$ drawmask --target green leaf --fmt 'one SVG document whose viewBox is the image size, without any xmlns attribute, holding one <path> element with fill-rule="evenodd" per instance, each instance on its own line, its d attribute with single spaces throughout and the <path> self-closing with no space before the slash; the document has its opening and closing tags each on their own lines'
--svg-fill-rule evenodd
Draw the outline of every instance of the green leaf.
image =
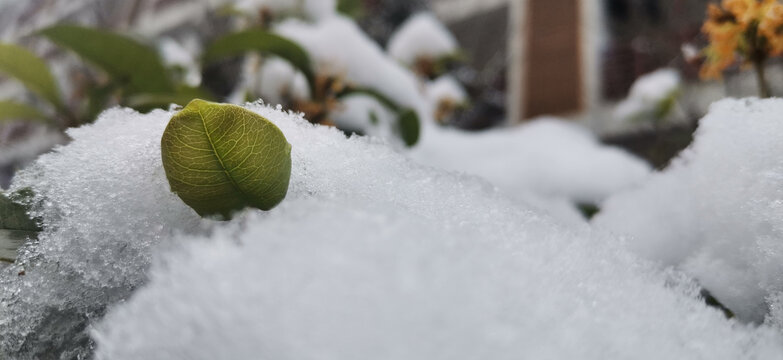
<svg viewBox="0 0 783 360">
<path fill-rule="evenodd" d="M 253 29 L 230 34 L 219 39 L 214 42 L 205 50 L 204 61 L 206 63 L 215 61 L 225 57 L 240 55 L 252 51 L 257 51 L 268 54 L 277 56 L 287 61 L 294 67 L 303 73 L 307 79 L 310 86 L 311 94 L 315 94 L 315 77 L 311 65 L 310 59 L 306 51 L 296 43 L 288 39 L 262 29 Z"/>
<path fill-rule="evenodd" d="M 18 80 L 31 91 L 50 103 L 58 109 L 64 108 L 60 93 L 53 76 L 48 66 L 45 62 L 29 51 L 19 45 L 0 43 L 0 72 L 1 72 Z"/>
<path fill-rule="evenodd" d="M 213 103 L 197 99 L 191 102 L 171 119 L 163 134 L 161 145 L 163 166 L 173 192 L 202 216 L 220 215 L 227 220 L 233 211 L 249 206 L 265 210 L 273 208 L 285 197 L 288 187 L 291 169 L 291 147 L 278 127 L 260 115 L 235 105 Z"/>
<path fill-rule="evenodd" d="M 32 238 L 36 238 L 38 233 L 42 230 L 35 220 L 31 219 L 28 215 L 28 207 L 24 204 L 23 199 L 32 195 L 29 190 L 17 192 L 8 197 L 0 192 L 0 261 L 12 262 L 15 260 L 17 250 L 27 241 Z"/>
<path fill-rule="evenodd" d="M 55 43 L 73 51 L 86 60 L 105 70 L 117 83 L 126 84 L 131 92 L 165 93 L 175 91 L 167 76 L 167 73 L 155 49 L 140 43 L 128 37 L 106 31 L 73 25 L 56 25 L 40 31 L 41 33 Z"/>
<path fill-rule="evenodd" d="M 0 122 L 11 120 L 35 120 L 49 122 L 50 118 L 35 108 L 29 105 L 10 101 L 4 101 L 0 100 Z"/>
<path fill-rule="evenodd" d="M 398 127 L 399 134 L 404 142 L 408 147 L 412 147 L 418 142 L 420 135 L 420 122 L 417 113 L 412 109 L 405 109 L 399 114 Z"/>
</svg>

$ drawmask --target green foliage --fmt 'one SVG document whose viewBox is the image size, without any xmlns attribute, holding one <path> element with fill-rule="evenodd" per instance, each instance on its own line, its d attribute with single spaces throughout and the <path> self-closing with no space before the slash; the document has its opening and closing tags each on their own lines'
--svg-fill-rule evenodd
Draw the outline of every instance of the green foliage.
<svg viewBox="0 0 783 360">
<path fill-rule="evenodd" d="M 162 137 L 161 146 L 163 165 L 172 190 L 187 204 L 202 216 L 219 215 L 228 219 L 233 211 L 249 206 L 269 211 L 285 197 L 289 183 L 291 167 L 291 147 L 280 130 L 271 122 L 259 115 L 243 108 L 227 104 L 218 104 L 196 99 L 191 102 L 171 119 Z"/>
<path fill-rule="evenodd" d="M 9 120 L 18 120 L 22 119 L 31 120 L 36 120 L 48 122 L 48 117 L 32 106 L 12 101 L 4 101 L 0 100 L 0 123 Z"/>
<path fill-rule="evenodd" d="M 155 49 L 140 43 L 130 38 L 107 31 L 72 25 L 57 25 L 40 31 L 40 33 L 59 45 L 73 51 L 86 60 L 105 70 L 119 84 L 126 85 L 130 92 L 159 93 L 170 93 L 174 91 L 174 87 L 169 80 L 165 69 Z"/>
<path fill-rule="evenodd" d="M 18 80 L 31 91 L 50 103 L 58 109 L 64 108 L 60 93 L 48 65 L 42 60 L 28 50 L 17 45 L 0 43 L 0 72 L 5 74 Z"/>
<path fill-rule="evenodd" d="M 28 191 L 22 191 L 14 193 L 9 197 L 0 192 L 0 261 L 13 262 L 16 257 L 16 253 L 19 247 L 23 245 L 26 241 L 37 236 L 38 232 L 42 230 L 35 221 L 28 216 L 28 210 L 27 206 L 23 205 L 25 198 L 33 195 Z"/>
<path fill-rule="evenodd" d="M 288 39 L 262 29 L 252 29 L 230 34 L 219 39 L 212 43 L 206 50 L 204 56 L 205 63 L 212 62 L 226 57 L 240 55 L 252 51 L 256 51 L 271 55 L 277 56 L 287 61 L 295 68 L 302 72 L 308 81 L 311 90 L 311 94 L 315 94 L 315 76 L 311 66 L 310 58 L 306 51 L 296 43 Z"/>
<path fill-rule="evenodd" d="M 337 8 L 338 12 L 355 19 L 362 17 L 365 13 L 362 0 L 338 0 L 337 4 Z"/>
</svg>

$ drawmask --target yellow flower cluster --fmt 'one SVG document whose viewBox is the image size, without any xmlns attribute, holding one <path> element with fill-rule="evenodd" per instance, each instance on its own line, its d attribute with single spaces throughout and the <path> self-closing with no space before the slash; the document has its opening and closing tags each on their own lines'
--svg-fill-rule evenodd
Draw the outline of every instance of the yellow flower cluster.
<svg viewBox="0 0 783 360">
<path fill-rule="evenodd" d="M 701 78 L 719 78 L 723 70 L 734 63 L 738 54 L 747 61 L 759 56 L 767 57 L 783 54 L 783 5 L 776 0 L 723 0 L 720 6 L 709 4 L 707 11 L 707 18 L 701 30 L 709 37 L 709 45 L 705 50 L 706 60 L 701 70 Z"/>
</svg>

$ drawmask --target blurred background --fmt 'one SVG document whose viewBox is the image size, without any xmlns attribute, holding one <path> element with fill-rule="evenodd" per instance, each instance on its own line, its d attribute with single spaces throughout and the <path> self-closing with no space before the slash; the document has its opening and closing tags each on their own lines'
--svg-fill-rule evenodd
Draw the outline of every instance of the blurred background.
<svg viewBox="0 0 783 360">
<path fill-rule="evenodd" d="M 705 114 L 711 102 L 727 96 L 739 97 L 757 95 L 753 75 L 736 65 L 725 72 L 723 80 L 700 81 L 701 51 L 708 39 L 701 32 L 707 0 L 339 0 L 336 6 L 343 15 L 354 19 L 363 32 L 384 49 L 396 31 L 415 14 L 430 11 L 458 43 L 459 51 L 441 72 L 425 75 L 431 79 L 447 73 L 466 93 L 465 106 L 449 107 L 447 119 L 439 123 L 467 131 L 513 126 L 541 116 L 557 116 L 587 127 L 604 143 L 621 146 L 661 169 L 677 152 L 689 144 L 698 119 Z M 263 26 L 263 1 L 227 0 L 0 0 L 0 42 L 20 45 L 43 59 L 49 66 L 71 112 L 83 111 L 88 120 L 72 121 L 67 115 L 54 126 L 45 126 L 9 116 L 0 121 L 0 185 L 6 188 L 14 171 L 56 144 L 67 142 L 62 129 L 93 120 L 101 108 L 129 104 L 122 93 L 114 93 L 95 110 L 72 110 L 97 106 L 81 104 L 96 89 L 107 84 L 106 76 L 72 53 L 40 36 L 37 32 L 54 24 L 71 23 L 124 34 L 161 51 L 164 60 L 186 53 L 197 53 L 208 43 L 247 24 L 248 15 Z M 218 101 L 230 97 L 242 80 L 244 62 L 235 59 L 188 70 L 188 59 L 173 63 L 181 68 L 180 82 L 195 85 Z M 43 107 L 43 102 L 12 77 L 0 72 L 0 97 Z M 773 95 L 783 93 L 783 76 L 777 61 L 770 61 L 767 70 Z M 649 74 L 646 86 L 643 82 L 633 91 L 634 84 Z M 179 50 L 166 50 L 168 41 L 177 44 Z M 247 92 L 244 101 L 258 98 Z M 654 107 L 653 116 L 643 107 Z M 308 107 L 296 108 L 310 115 Z M 359 128 L 358 133 L 373 133 Z"/>
</svg>

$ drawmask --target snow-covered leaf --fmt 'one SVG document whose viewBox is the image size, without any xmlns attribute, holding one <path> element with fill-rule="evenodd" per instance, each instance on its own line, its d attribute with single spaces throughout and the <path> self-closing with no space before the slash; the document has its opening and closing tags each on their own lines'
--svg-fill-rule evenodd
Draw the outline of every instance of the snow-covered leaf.
<svg viewBox="0 0 783 360">
<path fill-rule="evenodd" d="M 419 139 L 421 125 L 419 117 L 415 110 L 408 108 L 404 108 L 382 93 L 370 88 L 350 87 L 342 92 L 339 96 L 341 98 L 354 95 L 366 95 L 373 98 L 393 112 L 397 114 L 397 125 L 396 129 L 398 134 L 405 144 L 410 147 L 415 145 Z"/>
<path fill-rule="evenodd" d="M 238 106 L 227 104 L 218 104 L 196 99 L 172 118 L 163 134 L 161 145 L 163 165 L 172 190 L 187 204 L 203 216 L 218 214 L 229 219 L 231 212 L 249 206 L 267 210 L 275 206 L 285 197 L 288 187 L 291 169 L 291 147 L 278 127 L 263 117 Z"/>
</svg>

